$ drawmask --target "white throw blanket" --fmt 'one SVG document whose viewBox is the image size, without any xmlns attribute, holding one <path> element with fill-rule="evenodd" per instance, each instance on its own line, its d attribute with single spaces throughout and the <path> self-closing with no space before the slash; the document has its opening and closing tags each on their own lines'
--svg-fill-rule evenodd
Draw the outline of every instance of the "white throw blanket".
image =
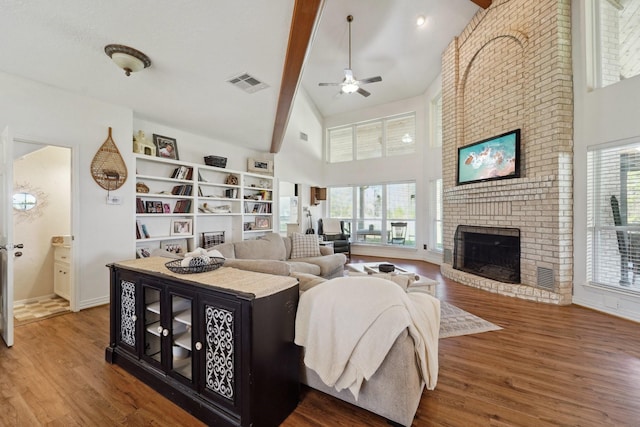
<svg viewBox="0 0 640 427">
<path fill-rule="evenodd" d="M 324 383 L 339 390 L 349 388 L 357 400 L 362 381 L 371 378 L 383 361 L 398 336 L 406 327 L 414 342 L 418 366 L 428 389 L 433 389 L 437 383 L 438 367 L 438 340 L 440 317 L 440 301 L 424 293 L 407 293 L 398 285 L 388 280 L 369 276 L 336 278 L 320 284 L 302 294 L 297 311 L 295 343 L 305 348 L 304 364 L 315 371 Z"/>
</svg>

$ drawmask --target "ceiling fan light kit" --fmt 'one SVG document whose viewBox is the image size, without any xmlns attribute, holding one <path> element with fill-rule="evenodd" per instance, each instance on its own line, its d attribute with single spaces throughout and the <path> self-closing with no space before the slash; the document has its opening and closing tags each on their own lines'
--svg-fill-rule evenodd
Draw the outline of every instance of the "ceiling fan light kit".
<svg viewBox="0 0 640 427">
<path fill-rule="evenodd" d="M 338 83 L 319 83 L 319 86 L 340 86 L 340 91 L 345 94 L 358 93 L 366 98 L 371 94 L 360 87 L 360 85 L 382 81 L 382 78 L 379 76 L 358 80 L 354 77 L 351 65 L 351 23 L 353 20 L 353 15 L 348 15 L 347 20 L 349 27 L 348 61 L 348 68 L 344 69 L 344 74 L 345 76 L 342 82 Z"/>
<path fill-rule="evenodd" d="M 110 44 L 104 47 L 105 52 L 114 62 L 119 67 L 125 71 L 126 76 L 129 76 L 132 72 L 136 72 L 149 67 L 151 64 L 151 60 L 143 53 L 133 48 L 127 46 L 116 44 Z"/>
</svg>

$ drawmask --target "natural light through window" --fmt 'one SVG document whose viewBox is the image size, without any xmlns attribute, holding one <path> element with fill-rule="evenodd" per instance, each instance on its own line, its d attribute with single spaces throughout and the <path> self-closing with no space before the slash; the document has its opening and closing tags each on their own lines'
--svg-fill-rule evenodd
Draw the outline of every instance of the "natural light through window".
<svg viewBox="0 0 640 427">
<path fill-rule="evenodd" d="M 416 187 L 415 182 L 394 183 L 346 187 L 333 187 L 328 190 L 328 199 L 330 217 L 343 220 L 351 236 L 352 241 L 365 244 L 377 244 L 390 245 L 398 247 L 416 247 Z"/>
<path fill-rule="evenodd" d="M 593 28 L 596 35 L 595 56 L 599 75 L 597 85 L 603 87 L 640 74 L 640 0 L 594 0 L 594 19 Z"/>
<path fill-rule="evenodd" d="M 416 151 L 416 131 L 415 113 L 392 116 L 381 119 L 358 123 L 327 129 L 327 158 L 330 163 L 346 162 L 356 160 L 362 160 L 403 155 L 410 155 Z"/>
<path fill-rule="evenodd" d="M 632 292 L 640 292 L 640 141 L 635 143 L 603 148 L 593 148 L 588 152 L 587 213 L 588 226 L 587 255 L 587 268 L 590 281 L 595 284 L 613 287 L 621 287 Z"/>
</svg>

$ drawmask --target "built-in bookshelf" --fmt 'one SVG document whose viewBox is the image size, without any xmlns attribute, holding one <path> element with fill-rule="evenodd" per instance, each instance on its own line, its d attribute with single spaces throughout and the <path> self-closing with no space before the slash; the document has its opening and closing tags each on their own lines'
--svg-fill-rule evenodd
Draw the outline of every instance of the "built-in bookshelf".
<svg viewBox="0 0 640 427">
<path fill-rule="evenodd" d="M 273 230 L 274 194 L 274 177 L 138 154 L 136 158 L 136 255 L 144 256 L 161 247 L 176 251 L 189 251 L 202 245 L 202 239 L 212 233 L 223 234 L 228 242 L 254 238 Z"/>
</svg>

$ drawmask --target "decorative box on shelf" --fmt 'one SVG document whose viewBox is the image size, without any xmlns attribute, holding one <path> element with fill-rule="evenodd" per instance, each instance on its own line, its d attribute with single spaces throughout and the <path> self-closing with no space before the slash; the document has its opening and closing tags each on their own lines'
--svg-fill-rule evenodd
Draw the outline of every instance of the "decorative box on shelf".
<svg viewBox="0 0 640 427">
<path fill-rule="evenodd" d="M 216 156 L 214 155 L 204 156 L 205 165 L 223 168 L 225 168 L 226 167 L 227 159 L 226 157 Z"/>
</svg>

